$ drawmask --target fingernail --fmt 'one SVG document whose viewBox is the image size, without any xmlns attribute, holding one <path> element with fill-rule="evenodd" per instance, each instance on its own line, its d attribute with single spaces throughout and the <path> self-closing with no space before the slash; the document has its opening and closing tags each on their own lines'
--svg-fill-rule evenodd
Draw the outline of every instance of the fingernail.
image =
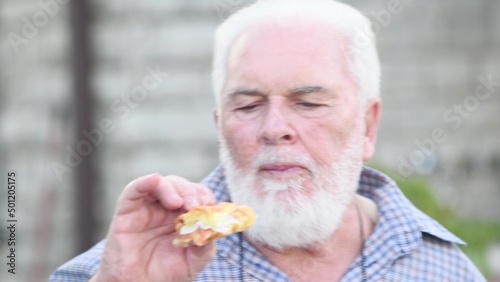
<svg viewBox="0 0 500 282">
<path fill-rule="evenodd" d="M 189 209 L 193 208 L 200 205 L 199 201 L 194 197 L 192 196 L 186 196 L 184 199 L 186 208 Z"/>
<path fill-rule="evenodd" d="M 206 195 L 202 195 L 201 198 L 201 204 L 206 205 L 210 203 L 209 197 Z"/>
</svg>

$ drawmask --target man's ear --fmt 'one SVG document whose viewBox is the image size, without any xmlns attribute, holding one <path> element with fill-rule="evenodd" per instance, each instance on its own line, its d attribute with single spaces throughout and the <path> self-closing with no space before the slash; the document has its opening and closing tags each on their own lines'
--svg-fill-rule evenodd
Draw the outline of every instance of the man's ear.
<svg viewBox="0 0 500 282">
<path fill-rule="evenodd" d="M 365 162 L 371 159 L 374 154 L 378 127 L 382 109 L 382 104 L 380 98 L 376 98 L 368 101 L 366 105 L 365 111 L 365 126 L 366 126 L 364 139 L 363 156 L 363 161 Z"/>
<path fill-rule="evenodd" d="M 216 106 L 213 110 L 213 118 L 215 125 L 218 131 L 219 129 L 220 131 L 219 124 L 219 112 L 217 107 Z"/>
</svg>

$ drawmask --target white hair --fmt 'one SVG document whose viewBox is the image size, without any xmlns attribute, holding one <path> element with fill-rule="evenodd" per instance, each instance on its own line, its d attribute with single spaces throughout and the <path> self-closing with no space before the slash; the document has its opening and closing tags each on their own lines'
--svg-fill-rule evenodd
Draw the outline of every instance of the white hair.
<svg viewBox="0 0 500 282">
<path fill-rule="evenodd" d="M 375 45 L 375 36 L 371 28 L 371 24 L 368 18 L 355 9 L 345 4 L 330 0 L 260 0 L 254 4 L 240 10 L 231 16 L 219 26 L 216 32 L 212 76 L 214 93 L 217 107 L 219 106 L 226 77 L 227 57 L 231 46 L 237 37 L 247 29 L 251 27 L 265 23 L 272 23 L 289 26 L 296 24 L 298 19 L 302 23 L 324 23 L 345 37 L 348 46 L 343 46 L 349 71 L 358 88 L 358 96 L 362 102 L 379 96 L 380 80 L 380 68 L 377 51 Z"/>
</svg>

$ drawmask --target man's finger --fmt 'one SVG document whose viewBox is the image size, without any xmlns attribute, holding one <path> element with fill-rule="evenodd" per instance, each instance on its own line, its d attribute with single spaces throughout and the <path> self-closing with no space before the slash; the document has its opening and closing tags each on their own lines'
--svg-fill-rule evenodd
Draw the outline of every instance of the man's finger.
<svg viewBox="0 0 500 282">
<path fill-rule="evenodd" d="M 118 213 L 122 214 L 127 213 L 141 207 L 144 201 L 151 198 L 150 193 L 155 189 L 162 178 L 161 174 L 156 173 L 137 178 L 126 186 L 119 199 L 120 204 L 116 206 L 120 207 L 119 208 Z"/>
<path fill-rule="evenodd" d="M 182 208 L 187 211 L 198 205 L 207 205 L 215 203 L 215 198 L 210 190 L 206 187 L 200 184 L 191 182 L 181 177 L 175 176 L 168 176 L 163 178 L 155 192 L 155 196 L 159 199 L 163 206 L 169 209 L 175 209 Z"/>
</svg>

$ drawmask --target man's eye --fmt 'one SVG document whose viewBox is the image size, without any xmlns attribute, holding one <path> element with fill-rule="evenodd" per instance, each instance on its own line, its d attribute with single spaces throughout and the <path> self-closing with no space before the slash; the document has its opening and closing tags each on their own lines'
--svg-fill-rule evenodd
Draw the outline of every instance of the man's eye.
<svg viewBox="0 0 500 282">
<path fill-rule="evenodd" d="M 306 102 L 302 102 L 298 104 L 300 105 L 298 106 L 302 106 L 301 107 L 310 109 L 320 107 L 321 105 L 322 104 L 318 104 Z"/>
<path fill-rule="evenodd" d="M 238 108 L 235 110 L 242 111 L 250 111 L 255 109 L 260 105 L 256 104 L 251 104 L 253 105 L 250 105 Z"/>
</svg>

